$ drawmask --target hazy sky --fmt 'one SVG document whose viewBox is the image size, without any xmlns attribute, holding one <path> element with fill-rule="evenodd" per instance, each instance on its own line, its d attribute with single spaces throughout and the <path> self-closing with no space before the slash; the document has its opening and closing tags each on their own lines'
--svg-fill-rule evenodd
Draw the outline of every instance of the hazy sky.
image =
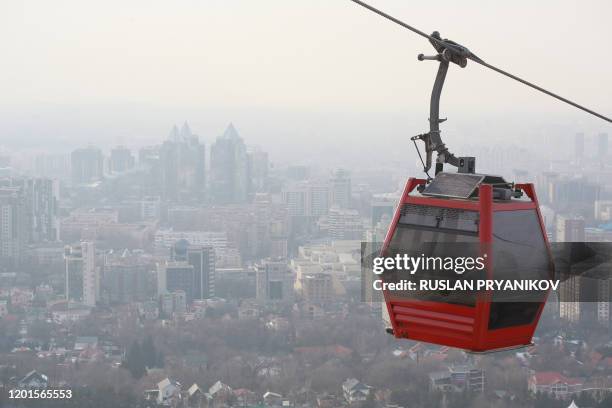
<svg viewBox="0 0 612 408">
<path fill-rule="evenodd" d="M 48 137 L 86 133 L 83 138 L 97 138 L 101 128 L 112 140 L 153 133 L 154 128 L 165 134 L 173 122 L 188 119 L 199 133 L 219 132 L 230 119 L 254 135 L 268 132 L 281 122 L 288 133 L 292 126 L 307 133 L 317 125 L 299 113 L 313 112 L 333 121 L 330 113 L 343 113 L 332 128 L 341 133 L 358 128 L 353 120 L 369 115 L 380 118 L 423 118 L 422 126 L 413 126 L 401 132 L 426 127 L 427 104 L 436 67 L 433 62 L 417 62 L 417 53 L 433 53 L 427 41 L 346 0 L 115 0 L 93 1 L 63 0 L 5 0 L 0 2 L 0 90 L 0 139 L 41 136 Z M 427 1 L 371 0 L 372 4 L 428 32 L 439 30 L 444 36 L 464 44 L 483 59 L 605 113 L 612 114 L 611 54 L 606 43 L 612 36 L 612 3 L 608 0 Z M 470 120 L 492 112 L 503 127 L 506 114 L 510 125 L 527 112 L 542 123 L 572 120 L 588 129 L 609 129 L 609 126 L 471 63 L 465 70 L 452 66 L 443 98 L 443 112 L 455 119 Z M 129 129 L 119 136 L 118 128 Z"/>
</svg>

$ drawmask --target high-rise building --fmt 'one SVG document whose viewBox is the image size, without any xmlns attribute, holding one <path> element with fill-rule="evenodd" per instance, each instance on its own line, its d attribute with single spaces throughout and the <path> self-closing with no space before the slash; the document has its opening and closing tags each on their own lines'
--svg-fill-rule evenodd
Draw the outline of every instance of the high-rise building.
<svg viewBox="0 0 612 408">
<path fill-rule="evenodd" d="M 23 183 L 25 192 L 29 226 L 29 238 L 31 242 L 53 242 L 59 240 L 59 219 L 58 215 L 59 187 L 58 181 L 44 178 L 25 179 Z"/>
<path fill-rule="evenodd" d="M 282 192 L 282 200 L 287 206 L 290 215 L 296 217 L 318 217 L 327 214 L 330 207 L 329 203 L 330 197 L 330 189 L 328 185 L 324 183 L 314 181 L 312 182 L 302 182 L 287 186 Z"/>
<path fill-rule="evenodd" d="M 28 226 L 27 207 L 25 197 L 21 188 L 17 187 L 0 187 L 0 264 L 11 266 L 19 264 L 22 259 L 23 252 L 28 239 Z"/>
<path fill-rule="evenodd" d="M 8 178 L 0 181 L 0 189 L 4 189 L 4 196 L 6 201 L 8 192 L 13 197 L 12 201 L 14 205 L 19 202 L 18 208 L 22 208 L 16 213 L 20 213 L 23 230 L 20 234 L 20 239 L 24 242 L 30 243 L 51 242 L 56 242 L 59 238 L 59 223 L 58 214 L 59 184 L 57 180 L 53 180 L 46 178 Z"/>
<path fill-rule="evenodd" d="M 187 240 L 178 240 L 171 250 L 171 259 L 176 262 L 185 262 L 193 267 L 193 280 L 191 283 L 193 299 L 205 299 L 214 297 L 215 293 L 215 252 L 213 246 L 190 245 Z"/>
<path fill-rule="evenodd" d="M 71 157 L 71 164 L 72 180 L 73 184 L 82 184 L 94 182 L 101 180 L 103 177 L 103 155 L 100 149 L 90 146 L 91 147 L 77 149 L 72 152 Z"/>
<path fill-rule="evenodd" d="M 351 208 L 351 181 L 349 172 L 340 168 L 334 174 L 330 181 L 330 198 L 331 206 L 336 206 L 340 208 Z"/>
<path fill-rule="evenodd" d="M 371 203 L 371 218 L 372 222 L 371 225 L 373 229 L 384 219 L 389 219 L 393 217 L 396 205 L 395 202 L 388 200 L 382 200 Z"/>
<path fill-rule="evenodd" d="M 185 240 L 192 245 L 209 246 L 214 247 L 216 256 L 223 255 L 229 246 L 228 236 L 226 232 L 212 231 L 183 231 L 165 230 L 159 229 L 155 234 L 154 241 L 155 252 L 159 255 L 164 255 L 169 253 L 177 241 L 181 240 Z"/>
<path fill-rule="evenodd" d="M 303 295 L 304 300 L 310 303 L 321 304 L 332 302 L 334 293 L 333 286 L 333 276 L 327 273 L 313 273 L 311 274 L 305 274 L 300 278 L 302 297 Z"/>
<path fill-rule="evenodd" d="M 294 290 L 293 288 L 295 279 L 293 271 L 289 267 L 286 261 L 282 260 L 272 260 L 268 259 L 262 261 L 255 266 L 256 274 L 256 297 L 258 301 L 265 302 L 286 302 L 291 301 L 294 297 Z"/>
<path fill-rule="evenodd" d="M 158 220 L 161 215 L 161 201 L 159 196 L 147 196 L 143 197 L 139 204 L 140 208 L 140 218 L 144 220 Z"/>
<path fill-rule="evenodd" d="M 187 262 L 194 267 L 194 299 L 203 299 L 215 297 L 215 253 L 212 247 L 191 246 L 187 248 Z"/>
<path fill-rule="evenodd" d="M 297 217 L 302 217 L 307 216 L 308 188 L 306 184 L 298 184 L 300 185 L 289 186 L 284 188 L 282 192 L 282 199 L 283 203 L 287 206 L 290 216 Z"/>
<path fill-rule="evenodd" d="M 364 231 L 363 227 L 363 223 L 359 215 L 358 211 L 354 210 L 344 209 L 336 207 L 332 207 L 329 212 L 329 234 L 332 239 L 337 240 L 362 240 Z"/>
<path fill-rule="evenodd" d="M 558 216 L 556 224 L 556 242 L 585 242 L 585 220 L 581 217 Z"/>
<path fill-rule="evenodd" d="M 103 281 L 104 295 L 104 299 L 111 303 L 120 303 L 143 302 L 155 295 L 155 277 L 152 273 L 153 269 L 153 264 L 148 257 L 143 257 L 141 254 L 133 253 L 127 250 L 116 252 L 112 252 L 105 254 L 104 263 L 104 277 Z"/>
<path fill-rule="evenodd" d="M 198 136 L 191 133 L 189 126 L 186 122 L 180 130 L 174 126 L 168 138 L 159 149 L 159 158 L 157 163 L 153 157 L 148 158 L 151 171 L 159 175 L 160 193 L 165 200 L 177 201 L 183 197 L 196 198 L 202 198 L 205 191 L 205 147 L 199 140 Z"/>
<path fill-rule="evenodd" d="M 548 185 L 542 185 L 541 188 L 548 193 L 548 205 L 559 213 L 576 213 L 585 216 L 593 215 L 593 203 L 600 199 L 602 187 L 601 185 L 586 177 L 548 177 Z"/>
<path fill-rule="evenodd" d="M 583 286 L 582 277 L 575 275 L 568 275 L 563 279 L 559 286 L 559 316 L 564 320 L 575 323 L 579 321 L 583 312 L 580 301 L 580 297 Z M 558 216 L 556 222 L 555 238 L 557 242 L 585 242 L 585 220 L 580 217 Z"/>
<path fill-rule="evenodd" d="M 194 267 L 185 261 L 170 261 L 159 264 L 157 269 L 158 285 L 158 295 L 162 296 L 177 291 L 184 291 L 188 304 L 194 299 Z"/>
<path fill-rule="evenodd" d="M 110 161 L 110 173 L 120 173 L 124 172 L 133 168 L 135 164 L 135 160 L 130 150 L 124 146 L 117 146 L 111 150 Z"/>
<path fill-rule="evenodd" d="M 168 318 L 177 315 L 179 316 L 185 314 L 187 307 L 187 294 L 182 290 L 177 290 L 170 293 L 164 293 L 159 296 L 160 304 L 161 316 Z"/>
<path fill-rule="evenodd" d="M 65 296 L 67 301 L 73 301 L 82 302 L 83 298 L 83 260 L 80 246 L 66 246 L 64 254 L 65 268 Z"/>
<path fill-rule="evenodd" d="M 288 240 L 290 232 L 290 218 L 286 207 L 282 204 L 274 203 L 269 195 L 256 195 L 254 200 L 255 216 L 255 222 L 253 226 L 257 232 L 253 235 L 255 241 L 253 247 L 257 248 L 254 255 L 259 258 L 270 257 L 273 259 L 281 258 L 285 259 L 288 255 Z"/>
<path fill-rule="evenodd" d="M 99 269 L 96 265 L 95 256 L 95 247 L 93 242 L 83 241 L 81 244 L 81 250 L 83 261 L 83 304 L 90 306 L 95 306 L 100 296 L 100 278 Z"/>
<path fill-rule="evenodd" d="M 80 302 L 88 306 L 95 306 L 100 297 L 100 276 L 99 269 L 96 265 L 95 252 L 95 246 L 93 242 L 83 241 L 79 245 L 71 246 L 67 246 L 64 253 L 65 265 L 65 291 L 66 299 L 70 301 Z"/>
<path fill-rule="evenodd" d="M 205 145 L 199 141 L 199 137 L 191 132 L 189 125 L 185 122 L 180 130 L 174 125 L 168 138 L 159 149 L 159 160 L 161 188 L 161 194 L 166 200 L 177 201 L 183 197 L 198 198 L 203 198 L 206 186 L 205 163 Z"/>
<path fill-rule="evenodd" d="M 211 148 L 210 185 L 210 190 L 212 201 L 217 204 L 243 203 L 248 200 L 249 187 L 248 160 L 246 149 L 244 142 L 232 124 L 230 124 L 223 135 L 219 136 Z"/>
</svg>

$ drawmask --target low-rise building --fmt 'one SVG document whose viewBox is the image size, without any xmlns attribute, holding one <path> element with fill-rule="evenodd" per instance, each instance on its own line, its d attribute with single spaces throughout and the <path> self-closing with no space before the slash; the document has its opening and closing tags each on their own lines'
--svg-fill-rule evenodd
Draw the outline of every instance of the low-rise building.
<svg viewBox="0 0 612 408">
<path fill-rule="evenodd" d="M 18 381 L 17 385 L 19 389 L 43 389 L 47 388 L 49 384 L 49 380 L 47 376 L 35 370 L 33 370 L 28 373 L 22 378 Z"/>
<path fill-rule="evenodd" d="M 533 393 L 537 393 L 539 392 L 549 394 L 557 398 L 565 398 L 569 395 L 581 392 L 583 387 L 583 381 L 575 378 L 569 378 L 558 372 L 549 371 L 547 372 L 537 372 L 532 375 L 529 380 L 528 385 L 529 390 Z"/>
<path fill-rule="evenodd" d="M 342 390 L 344 398 L 347 403 L 351 404 L 365 401 L 368 397 L 372 389 L 373 388 L 365 384 L 354 378 L 350 378 L 345 381 L 342 385 Z"/>
<path fill-rule="evenodd" d="M 157 403 L 164 406 L 171 406 L 176 404 L 181 398 L 181 384 L 177 381 L 166 378 L 157 384 L 158 393 L 157 398 Z"/>
<path fill-rule="evenodd" d="M 430 386 L 431 390 L 446 392 L 460 392 L 464 391 L 479 392 L 483 392 L 485 383 L 485 374 L 484 370 L 468 365 L 458 365 L 454 366 L 449 366 L 446 370 L 434 372 L 429 374 Z"/>
</svg>

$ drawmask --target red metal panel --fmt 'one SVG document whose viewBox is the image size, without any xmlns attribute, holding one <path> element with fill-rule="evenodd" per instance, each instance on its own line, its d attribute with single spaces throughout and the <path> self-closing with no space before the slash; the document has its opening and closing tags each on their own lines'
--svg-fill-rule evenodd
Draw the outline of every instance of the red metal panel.
<svg viewBox="0 0 612 408">
<path fill-rule="evenodd" d="M 528 210 L 536 208 L 536 204 L 533 202 L 521 202 L 493 202 L 493 212 L 502 211 L 511 211 L 524 210 Z"/>
<path fill-rule="evenodd" d="M 404 201 L 415 188 L 419 185 L 425 184 L 427 180 L 411 178 L 407 182 L 404 191 L 396 208 L 393 219 L 386 236 L 380 253 L 384 256 L 387 250 L 391 240 L 394 234 L 401 215 L 402 206 Z M 383 293 L 385 300 L 390 321 L 396 337 L 400 337 L 397 329 L 397 324 L 392 308 L 392 304 L 388 299 L 388 294 L 386 290 Z"/>
<path fill-rule="evenodd" d="M 491 252 L 491 245 L 493 234 L 493 186 L 484 184 L 479 187 L 479 205 L 480 209 L 479 224 L 479 236 L 481 257 L 486 255 L 485 264 L 487 279 L 492 279 L 493 273 Z M 490 304 L 491 294 L 487 292 L 478 293 L 478 298 L 476 306 L 476 312 L 474 348 L 481 349 L 487 346 L 483 343 L 486 339 L 490 309 Z"/>
</svg>

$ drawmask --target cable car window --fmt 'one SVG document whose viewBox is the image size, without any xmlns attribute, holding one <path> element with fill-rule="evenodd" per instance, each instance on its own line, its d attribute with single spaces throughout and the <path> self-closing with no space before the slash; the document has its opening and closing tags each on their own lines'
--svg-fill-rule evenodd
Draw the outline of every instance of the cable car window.
<svg viewBox="0 0 612 408">
<path fill-rule="evenodd" d="M 399 224 L 435 228 L 437 231 L 446 230 L 478 234 L 478 213 L 475 211 L 468 211 L 459 209 L 407 204 L 402 207 Z"/>
<path fill-rule="evenodd" d="M 384 256 L 392 257 L 400 255 L 438 257 L 448 256 L 449 244 L 457 243 L 478 244 L 478 213 L 473 211 L 416 205 L 411 204 L 403 206 L 400 219 Z M 449 303 L 474 307 L 476 302 L 476 292 L 460 291 L 394 291 L 392 295 L 405 299 Z M 482 273 L 477 271 L 467 272 L 463 275 L 451 274 L 446 270 L 421 270 L 417 272 L 420 279 L 443 279 L 447 280 L 462 279 L 478 279 Z M 406 277 L 405 272 L 392 270 L 384 273 L 384 282 L 398 282 Z M 461 256 L 479 256 L 475 254 L 462 253 Z M 476 252 L 479 245 L 468 246 Z"/>
<path fill-rule="evenodd" d="M 537 214 L 535 210 L 521 210 L 517 211 L 503 211 L 495 212 L 493 218 L 493 275 L 496 280 L 529 280 L 550 279 L 550 260 L 546 244 Z M 489 329 L 496 329 L 529 324 L 536 318 L 540 306 L 545 300 L 546 293 L 540 292 L 506 292 L 494 291 L 492 299 L 489 320 Z"/>
</svg>

